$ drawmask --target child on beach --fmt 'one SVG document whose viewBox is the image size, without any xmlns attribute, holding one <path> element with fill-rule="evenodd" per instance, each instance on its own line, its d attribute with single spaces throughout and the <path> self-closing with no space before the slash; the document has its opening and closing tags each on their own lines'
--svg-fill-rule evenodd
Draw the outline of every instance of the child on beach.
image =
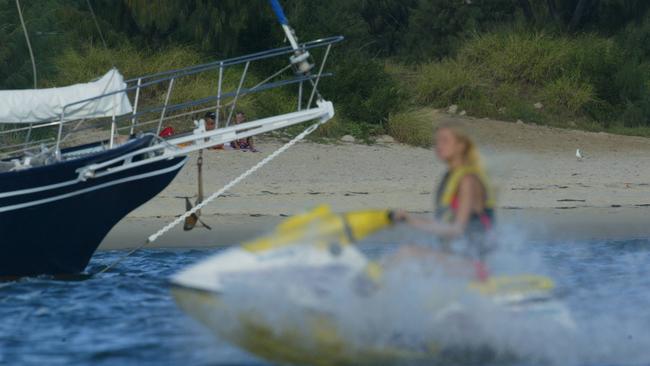
<svg viewBox="0 0 650 366">
<path fill-rule="evenodd" d="M 252 152 L 258 152 L 254 145 L 253 137 L 248 137 L 248 138 L 236 140 L 231 143 L 231 147 L 238 150 L 246 151 L 250 150 Z M 244 112 L 238 111 L 236 114 L 234 124 L 238 124 L 246 122 L 246 116 Z"/>
</svg>

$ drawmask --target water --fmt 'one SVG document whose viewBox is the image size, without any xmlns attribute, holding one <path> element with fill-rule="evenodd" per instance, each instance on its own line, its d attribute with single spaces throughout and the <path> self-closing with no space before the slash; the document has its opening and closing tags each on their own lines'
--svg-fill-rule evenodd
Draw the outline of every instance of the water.
<svg viewBox="0 0 650 366">
<path fill-rule="evenodd" d="M 172 301 L 165 281 L 170 275 L 217 250 L 146 250 L 136 254 L 120 264 L 114 272 L 79 281 L 57 281 L 49 279 L 30 279 L 0 284 L 0 365 L 22 365 L 262 365 L 266 363 L 217 339 L 180 311 Z M 650 365 L 650 239 L 632 239 L 621 241 L 601 241 L 530 243 L 522 249 L 539 254 L 537 266 L 556 279 L 579 326 L 579 333 L 572 343 L 561 347 L 540 335 L 529 340 L 549 354 L 556 363 L 593 366 L 608 365 Z M 123 251 L 98 252 L 89 266 L 90 273 L 117 259 Z M 534 361 L 524 361 L 520 365 L 534 365 Z"/>
<path fill-rule="evenodd" d="M 232 347 L 217 341 L 210 334 L 179 310 L 171 299 L 166 280 L 175 272 L 216 251 L 212 250 L 143 250 L 125 260 L 112 272 L 81 281 L 57 281 L 46 279 L 27 279 L 0 286 L 0 311 L 0 365 L 204 365 L 261 364 L 257 360 Z M 97 252 L 87 271 L 93 272 L 112 262 L 125 253 L 120 251 Z"/>
</svg>

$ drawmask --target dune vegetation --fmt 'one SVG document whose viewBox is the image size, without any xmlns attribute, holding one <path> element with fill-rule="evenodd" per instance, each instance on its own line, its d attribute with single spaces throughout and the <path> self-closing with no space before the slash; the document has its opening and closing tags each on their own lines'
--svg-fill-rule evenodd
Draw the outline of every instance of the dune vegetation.
<svg viewBox="0 0 650 366">
<path fill-rule="evenodd" d="M 557 0 L 535 1 L 483 0 L 465 1 L 443 0 L 334 0 L 326 2 L 298 1 L 285 2 L 288 15 L 303 40 L 338 34 L 346 36 L 346 42 L 336 48 L 330 60 L 334 76 L 322 84 L 322 93 L 337 104 L 337 118 L 320 131 L 317 138 L 336 138 L 347 133 L 370 142 L 377 135 L 389 134 L 401 141 L 419 146 L 429 146 L 431 122 L 425 110 L 450 108 L 469 116 L 627 134 L 650 135 L 650 3 L 642 0 Z M 38 62 L 39 88 L 88 81 L 116 65 L 127 77 L 198 63 L 281 45 L 284 38 L 265 2 L 211 1 L 194 0 L 160 2 L 141 0 L 92 0 L 108 45 L 104 49 L 84 0 L 46 0 L 23 4 Z M 0 0 L 0 88 L 29 88 L 32 82 L 31 67 L 13 1 Z M 287 95 L 267 93 L 242 105 L 253 115 L 292 109 L 296 102 Z M 180 100 L 205 91 L 212 81 L 195 78 L 178 87 L 173 98 Z M 260 80 L 263 70 L 255 70 L 251 77 Z M 227 77 L 227 83 L 236 84 L 235 74 Z M 163 90 L 147 97 L 162 98 Z"/>
</svg>

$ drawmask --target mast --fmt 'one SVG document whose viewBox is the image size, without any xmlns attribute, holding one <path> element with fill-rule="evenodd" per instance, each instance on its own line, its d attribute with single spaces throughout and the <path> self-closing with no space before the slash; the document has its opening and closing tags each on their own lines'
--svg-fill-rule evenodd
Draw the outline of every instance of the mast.
<svg viewBox="0 0 650 366">
<path fill-rule="evenodd" d="M 310 57 L 309 52 L 300 48 L 295 31 L 289 24 L 289 22 L 279 1 L 280 0 L 268 0 L 278 20 L 282 27 L 286 37 L 292 47 L 295 51 L 294 55 L 290 58 L 291 62 L 295 67 L 297 72 L 304 74 L 308 74 L 314 66 L 308 61 Z"/>
</svg>

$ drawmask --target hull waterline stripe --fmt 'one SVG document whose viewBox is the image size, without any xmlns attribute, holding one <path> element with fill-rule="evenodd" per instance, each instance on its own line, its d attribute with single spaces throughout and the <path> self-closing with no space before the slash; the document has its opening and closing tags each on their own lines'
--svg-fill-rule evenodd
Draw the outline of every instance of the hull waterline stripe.
<svg viewBox="0 0 650 366">
<path fill-rule="evenodd" d="M 10 206 L 0 207 L 0 213 L 16 210 L 64 199 L 89 192 L 124 183 L 131 181 L 148 178 L 168 173 L 181 168 L 186 162 L 188 158 L 186 157 L 179 163 L 171 167 L 169 167 L 152 172 L 124 178 L 117 180 L 104 183 L 99 185 L 57 196 L 25 203 Z"/>
</svg>

